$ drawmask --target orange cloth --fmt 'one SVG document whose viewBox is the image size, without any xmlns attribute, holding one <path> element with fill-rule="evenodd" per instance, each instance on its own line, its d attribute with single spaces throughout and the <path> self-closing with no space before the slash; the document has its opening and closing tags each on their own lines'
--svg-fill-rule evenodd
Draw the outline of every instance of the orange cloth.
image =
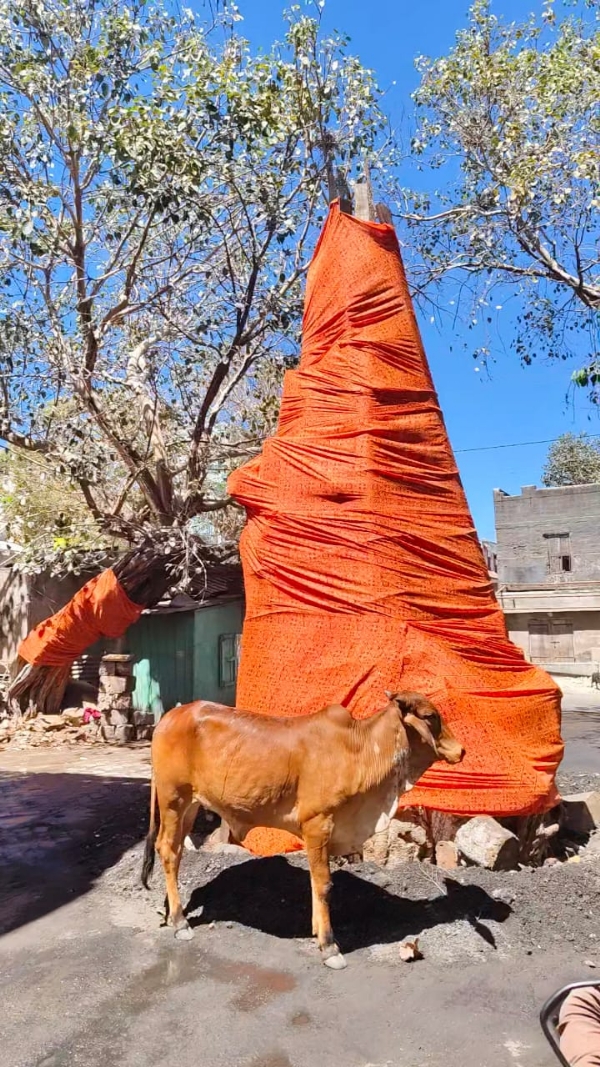
<svg viewBox="0 0 600 1067">
<path fill-rule="evenodd" d="M 112 638 L 120 637 L 133 622 L 137 621 L 144 608 L 129 599 L 112 570 L 108 569 L 92 579 L 78 591 L 68 604 L 53 616 L 43 621 L 24 639 L 19 648 L 19 655 L 30 664 L 56 667 L 69 665 L 90 646 L 102 636 Z"/>
<path fill-rule="evenodd" d="M 458 767 L 436 764 L 410 794 L 410 804 L 459 813 L 517 814 L 544 810 L 558 800 L 553 777 L 564 751 L 560 735 L 560 691 L 547 674 L 531 665 L 508 639 L 456 467 L 413 312 L 395 232 L 391 226 L 367 223 L 345 214 L 333 204 L 308 273 L 300 366 L 286 375 L 278 430 L 257 458 L 229 476 L 229 492 L 246 507 L 248 520 L 241 541 L 247 604 L 237 696 L 237 706 L 266 714 L 303 715 L 334 701 L 345 704 L 357 718 L 369 716 L 385 704 L 384 689 L 421 691 L 436 702 L 466 749 L 466 758 Z M 274 836 L 256 829 L 246 841 L 253 851 L 274 850 Z M 280 833 L 281 851 L 296 840 Z"/>
</svg>

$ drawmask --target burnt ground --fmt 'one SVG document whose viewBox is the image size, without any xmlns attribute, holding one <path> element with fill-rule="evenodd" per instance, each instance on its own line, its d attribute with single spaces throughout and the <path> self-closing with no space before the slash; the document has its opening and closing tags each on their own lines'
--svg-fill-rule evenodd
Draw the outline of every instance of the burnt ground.
<svg viewBox="0 0 600 1067">
<path fill-rule="evenodd" d="M 350 964 L 345 972 L 330 972 L 321 965 L 310 934 L 310 893 L 305 861 L 301 856 L 260 860 L 227 854 L 185 852 L 181 884 L 195 929 L 195 940 L 180 944 L 160 922 L 163 878 L 157 869 L 150 894 L 139 886 L 139 871 L 148 815 L 148 749 L 135 749 L 4 753 L 0 758 L 0 966 L 2 1061 L 14 1067 L 153 1067 L 393 1067 L 514 1064 L 518 1067 L 539 1067 L 554 1060 L 536 1021 L 542 1000 L 564 982 L 584 977 L 600 980 L 600 849 L 589 848 L 574 862 L 501 874 L 468 868 L 449 873 L 428 865 L 406 864 L 391 871 L 364 863 L 335 870 L 332 913 L 337 936 Z M 563 793 L 600 787 L 600 714 L 586 693 L 564 719 L 568 746 L 560 783 Z M 400 963 L 398 941 L 418 934 L 425 959 L 413 964 Z"/>
</svg>

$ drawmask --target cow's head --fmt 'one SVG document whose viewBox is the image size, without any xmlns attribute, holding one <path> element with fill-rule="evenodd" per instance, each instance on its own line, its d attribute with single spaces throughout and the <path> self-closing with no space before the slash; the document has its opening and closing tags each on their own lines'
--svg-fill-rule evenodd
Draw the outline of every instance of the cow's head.
<svg viewBox="0 0 600 1067">
<path fill-rule="evenodd" d="M 385 691 L 390 702 L 397 708 L 401 721 L 406 731 L 409 748 L 409 776 L 412 782 L 416 781 L 434 761 L 442 760 L 450 764 L 458 764 L 464 756 L 464 749 L 455 737 L 437 709 L 427 698 L 420 694 L 411 692 L 392 693 Z"/>
</svg>

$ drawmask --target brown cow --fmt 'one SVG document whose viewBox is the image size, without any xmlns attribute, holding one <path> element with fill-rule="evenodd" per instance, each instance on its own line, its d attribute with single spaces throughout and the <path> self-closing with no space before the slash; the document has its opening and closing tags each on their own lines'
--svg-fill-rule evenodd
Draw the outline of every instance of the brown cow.
<svg viewBox="0 0 600 1067">
<path fill-rule="evenodd" d="M 150 827 L 144 857 L 142 881 L 147 888 L 157 849 L 162 860 L 167 886 L 167 915 L 179 939 L 193 936 L 182 909 L 177 883 L 184 839 L 192 830 L 200 805 L 225 819 L 237 841 L 242 841 L 251 828 L 259 826 L 285 829 L 303 838 L 309 864 L 312 890 L 313 928 L 326 965 L 339 970 L 346 965 L 334 938 L 329 916 L 330 856 L 357 853 L 372 834 L 387 825 L 395 812 L 399 796 L 412 786 L 435 760 L 458 763 L 464 752 L 435 707 L 423 696 L 413 693 L 385 694 L 390 699 L 385 709 L 367 720 L 355 720 L 345 708 L 334 705 L 308 717 L 284 718 L 258 715 L 203 701 L 175 708 L 162 718 L 153 735 Z M 156 799 L 160 815 L 160 830 L 155 825 Z"/>
</svg>

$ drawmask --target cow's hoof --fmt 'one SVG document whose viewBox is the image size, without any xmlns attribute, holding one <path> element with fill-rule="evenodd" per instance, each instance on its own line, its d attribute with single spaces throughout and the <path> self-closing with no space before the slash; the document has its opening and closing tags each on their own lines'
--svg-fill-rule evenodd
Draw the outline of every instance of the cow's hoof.
<svg viewBox="0 0 600 1067">
<path fill-rule="evenodd" d="M 179 927 L 175 930 L 175 939 L 183 941 L 188 941 L 192 939 L 194 935 L 192 928 L 187 923 Z"/>
<path fill-rule="evenodd" d="M 333 954 L 323 958 L 323 963 L 331 969 L 340 970 L 347 968 L 347 963 L 343 955 L 338 951 Z"/>
</svg>

